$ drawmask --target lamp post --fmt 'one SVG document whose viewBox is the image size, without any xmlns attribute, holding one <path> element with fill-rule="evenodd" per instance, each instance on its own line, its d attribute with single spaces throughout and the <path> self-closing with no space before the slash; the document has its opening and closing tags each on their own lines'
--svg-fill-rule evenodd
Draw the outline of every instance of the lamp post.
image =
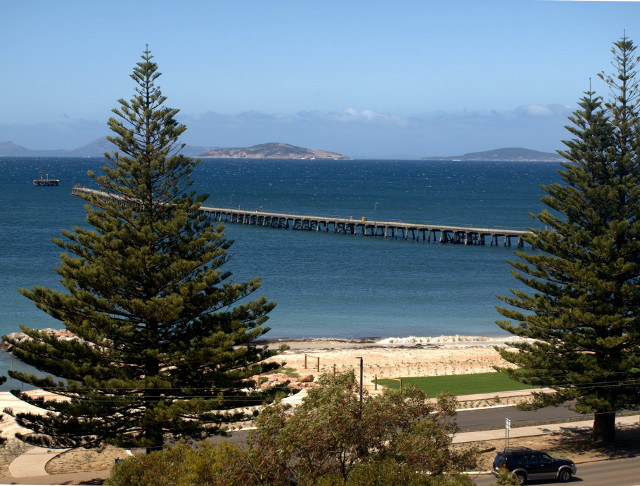
<svg viewBox="0 0 640 486">
<path fill-rule="evenodd" d="M 362 406 L 363 396 L 363 358 L 361 357 L 357 357 L 355 358 L 360 360 L 360 406 Z"/>
<path fill-rule="evenodd" d="M 505 451 L 509 451 L 509 440 L 510 436 L 511 422 L 509 418 L 505 417 Z"/>
</svg>

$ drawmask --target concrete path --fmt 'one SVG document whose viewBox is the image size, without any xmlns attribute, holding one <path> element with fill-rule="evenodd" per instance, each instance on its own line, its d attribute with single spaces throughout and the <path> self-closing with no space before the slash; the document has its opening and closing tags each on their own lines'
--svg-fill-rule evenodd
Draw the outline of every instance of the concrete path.
<svg viewBox="0 0 640 486">
<path fill-rule="evenodd" d="M 0 485 L 21 485 L 25 486 L 32 485 L 90 485 L 101 484 L 101 481 L 109 477 L 110 470 L 97 471 L 74 473 L 50 475 L 25 477 L 23 478 L 0 478 Z"/>
<path fill-rule="evenodd" d="M 67 449 L 48 449 L 37 447 L 33 447 L 12 461 L 9 466 L 9 473 L 15 478 L 22 478 L 27 477 L 47 475 L 45 467 L 48 462 L 57 455 L 65 451 Z"/>
<path fill-rule="evenodd" d="M 510 430 L 510 438 L 528 437 L 539 435 L 545 435 L 558 432 L 572 430 L 590 430 L 593 426 L 593 420 L 582 421 L 556 424 L 546 424 L 534 426 L 517 427 Z M 479 431 L 459 433 L 454 436 L 453 443 L 477 442 L 477 441 L 501 439 L 505 439 L 505 428 Z M 637 425 L 639 422 L 639 415 L 616 417 L 616 423 L 618 426 L 625 425 Z"/>
</svg>

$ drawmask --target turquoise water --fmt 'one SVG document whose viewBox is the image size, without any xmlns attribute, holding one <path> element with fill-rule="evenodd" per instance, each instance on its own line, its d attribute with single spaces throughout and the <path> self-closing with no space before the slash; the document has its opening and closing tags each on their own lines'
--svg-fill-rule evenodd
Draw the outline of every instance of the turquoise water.
<svg viewBox="0 0 640 486">
<path fill-rule="evenodd" d="M 505 261 L 513 256 L 511 248 L 444 245 L 230 225 L 225 232 L 235 242 L 229 267 L 237 280 L 260 275 L 264 281 L 259 293 L 279 304 L 271 315 L 269 337 L 346 337 L 431 336 L 445 334 L 498 336 L 504 333 L 494 323 L 499 316 L 493 307 L 499 303 L 496 294 L 503 294 L 516 284 Z M 211 194 L 205 205 L 255 209 L 262 206 L 265 211 L 430 223 L 523 229 L 535 223 L 526 213 L 542 209 L 540 185 L 557 181 L 557 164 L 541 163 L 410 161 L 330 161 L 204 160 L 194 174 L 196 191 Z M 62 327 L 61 323 L 41 312 L 16 289 L 38 285 L 61 288 L 54 269 L 59 263 L 59 248 L 50 241 L 63 230 L 84 224 L 83 201 L 70 195 L 73 184 L 90 185 L 86 170 L 100 170 L 101 159 L 0 159 L 0 334 L 17 331 L 20 324 L 39 328 Z M 31 181 L 42 172 L 62 181 L 60 187 L 33 187 Z"/>
</svg>

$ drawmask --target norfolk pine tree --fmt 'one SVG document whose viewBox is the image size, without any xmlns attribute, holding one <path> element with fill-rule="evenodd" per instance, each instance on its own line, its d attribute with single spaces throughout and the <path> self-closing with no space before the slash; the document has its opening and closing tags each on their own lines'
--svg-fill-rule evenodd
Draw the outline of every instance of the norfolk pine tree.
<svg viewBox="0 0 640 486">
<path fill-rule="evenodd" d="M 542 252 L 531 253 L 517 252 L 519 260 L 511 263 L 515 268 L 512 275 L 535 292 L 511 290 L 513 296 L 500 298 L 510 307 L 498 308 L 499 312 L 512 321 L 497 322 L 499 326 L 514 334 L 535 340 L 513 344 L 517 352 L 499 348 L 502 358 L 518 367 L 499 369 L 524 383 L 553 388 L 554 394 L 536 393 L 533 408 L 572 401 L 577 412 L 594 414 L 593 438 L 611 442 L 615 436 L 615 415 L 617 411 L 636 408 L 640 403 L 640 124 L 638 117 L 638 84 L 635 71 L 638 61 L 632 41 L 623 36 L 613 47 L 615 72 L 613 76 L 600 75 L 611 91 L 610 101 L 605 102 L 590 89 L 579 103 L 579 108 L 569 119 L 573 125 L 566 127 L 574 138 L 564 142 L 568 150 L 560 152 L 568 161 L 559 172 L 564 184 L 558 183 L 542 187 L 547 194 L 541 199 L 552 211 L 545 210 L 536 216 L 545 229 L 532 228 L 527 241 Z"/>
<path fill-rule="evenodd" d="M 181 155 L 178 138 L 187 128 L 174 120 L 178 110 L 164 107 L 165 98 L 156 83 L 160 73 L 147 48 L 131 75 L 137 86 L 131 101 L 121 100 L 108 124 L 114 135 L 109 139 L 118 150 L 108 155 L 103 175 L 89 174 L 100 189 L 130 202 L 122 205 L 115 200 L 85 194 L 88 229 L 78 227 L 62 233 L 65 238 L 53 241 L 64 250 L 58 272 L 66 292 L 39 287 L 20 291 L 45 312 L 62 322 L 78 339 L 64 340 L 38 330 L 22 328 L 31 339 L 21 342 L 5 337 L 19 359 L 53 376 L 43 378 L 12 371 L 11 377 L 68 398 L 62 401 L 35 400 L 17 391 L 13 394 L 50 412 L 46 416 L 18 414 L 17 423 L 32 430 L 33 434 L 18 436 L 26 442 L 47 447 L 96 447 L 106 443 L 130 447 L 160 448 L 168 438 L 198 439 L 220 432 L 220 426 L 238 416 L 228 410 L 241 406 L 262 403 L 266 396 L 252 391 L 246 378 L 277 366 L 258 364 L 277 353 L 254 342 L 269 329 L 263 326 L 274 305 L 262 297 L 252 301 L 246 298 L 259 288 L 259 278 L 242 283 L 232 281 L 231 273 L 220 268 L 230 259 L 227 252 L 232 242 L 225 239 L 222 226 L 214 227 L 198 209 L 206 198 L 188 191 L 196 161 Z"/>
</svg>

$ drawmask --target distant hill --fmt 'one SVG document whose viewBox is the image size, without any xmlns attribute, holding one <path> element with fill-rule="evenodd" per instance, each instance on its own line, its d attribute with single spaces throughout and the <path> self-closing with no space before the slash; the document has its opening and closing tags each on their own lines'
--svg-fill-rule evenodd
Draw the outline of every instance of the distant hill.
<svg viewBox="0 0 640 486">
<path fill-rule="evenodd" d="M 75 149 L 37 150 L 30 149 L 17 145 L 12 142 L 0 142 L 0 157 L 103 157 L 105 152 L 113 152 L 116 148 L 105 136 L 94 140 L 88 144 Z M 181 152 L 184 156 L 195 157 L 211 149 L 213 147 L 195 146 L 185 146 Z"/>
<path fill-rule="evenodd" d="M 0 156 L 16 157 L 25 156 L 24 154 L 28 152 L 36 152 L 21 146 L 17 145 L 12 142 L 0 142 Z"/>
<path fill-rule="evenodd" d="M 283 143 L 266 143 L 248 147 L 224 148 L 207 151 L 199 156 L 203 158 L 256 158 L 279 159 L 349 159 L 349 157 L 338 153 L 319 150 L 314 150 L 290 145 Z"/>
<path fill-rule="evenodd" d="M 330 159 L 349 160 L 349 157 L 339 153 L 320 150 L 314 150 L 282 143 L 266 143 L 248 147 L 220 148 L 186 145 L 181 152 L 184 156 L 207 158 L 256 158 L 279 159 Z M 105 152 L 114 152 L 115 146 L 105 137 L 101 137 L 77 149 L 34 150 L 9 142 L 0 142 L 0 157 L 102 157 Z M 557 154 L 522 148 L 503 148 L 488 151 L 468 153 L 463 155 L 453 156 L 424 157 L 420 160 L 483 161 L 541 161 L 556 162 L 565 160 Z M 384 157 L 398 159 L 418 159 L 419 157 L 397 155 L 393 157 Z"/>
<path fill-rule="evenodd" d="M 106 137 L 102 137 L 92 141 L 88 144 L 83 146 L 76 149 L 70 150 L 69 156 L 82 157 L 103 156 L 105 152 L 111 152 L 115 150 L 115 145 L 110 142 Z"/>
<path fill-rule="evenodd" d="M 63 149 L 54 149 L 34 150 L 17 145 L 12 142 L 0 142 L 0 157 L 96 157 L 103 156 L 104 152 L 113 151 L 114 147 L 105 137 L 101 137 L 84 146 L 74 149 L 69 150 Z"/>
<path fill-rule="evenodd" d="M 190 157 L 217 158 L 270 158 L 293 159 L 309 159 L 313 158 L 324 159 L 349 159 L 349 157 L 337 153 L 303 148 L 281 143 L 268 143 L 246 148 L 218 148 L 202 146 L 193 146 L 187 145 L 182 149 L 181 154 Z M 12 142 L 0 142 L 0 157 L 102 157 L 105 152 L 113 152 L 116 147 L 105 137 L 101 137 L 77 149 L 35 150 L 17 145 Z"/>
<path fill-rule="evenodd" d="M 524 148 L 502 148 L 487 151 L 468 153 L 463 155 L 440 157 L 425 157 L 421 160 L 449 160 L 472 161 L 533 161 L 558 162 L 566 160 L 557 154 L 538 151 Z"/>
</svg>

